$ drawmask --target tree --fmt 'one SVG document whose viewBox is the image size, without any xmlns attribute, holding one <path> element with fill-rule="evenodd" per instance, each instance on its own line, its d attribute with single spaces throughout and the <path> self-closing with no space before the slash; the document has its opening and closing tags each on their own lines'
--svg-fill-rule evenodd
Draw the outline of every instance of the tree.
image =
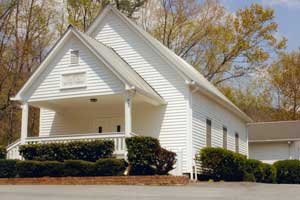
<svg viewBox="0 0 300 200">
<path fill-rule="evenodd" d="M 177 54 L 187 60 L 209 80 L 217 85 L 234 78 L 238 78 L 254 72 L 264 66 L 269 59 L 271 53 L 273 53 L 285 47 L 286 39 L 284 38 L 278 40 L 274 35 L 277 30 L 277 25 L 274 21 L 274 11 L 269 8 L 263 8 L 261 5 L 255 4 L 240 10 L 233 14 L 226 12 L 222 5 L 215 1 L 207 0 L 203 2 L 195 0 L 188 0 L 184 1 L 178 0 L 157 0 L 161 3 L 160 7 L 152 7 L 152 14 L 144 15 L 157 23 L 150 23 L 146 20 L 142 21 L 147 30 L 151 32 L 152 35 Z"/>
<path fill-rule="evenodd" d="M 272 103 L 272 101 L 273 97 L 271 91 L 267 89 L 269 88 L 264 88 L 260 91 L 256 90 L 258 88 L 256 83 L 251 83 L 248 87 L 243 89 L 241 88 L 237 88 L 225 86 L 222 87 L 221 90 L 224 94 L 226 96 L 237 106 L 250 117 L 255 121 L 274 121 L 275 117 L 277 113 L 277 110 L 273 108 Z"/>
<path fill-rule="evenodd" d="M 299 50 L 289 53 L 281 53 L 277 61 L 275 61 L 269 71 L 270 77 L 270 82 L 277 91 L 278 97 L 278 103 L 279 109 L 285 110 L 288 115 L 288 119 L 297 120 L 295 119 L 300 119 L 300 51 Z"/>
<path fill-rule="evenodd" d="M 68 19 L 69 23 L 72 24 L 78 28 L 83 31 L 85 31 L 97 15 L 106 5 L 111 4 L 115 6 L 129 17 L 132 17 L 133 13 L 137 11 L 137 9 L 141 7 L 146 1 L 147 0 L 69 0 L 67 1 Z"/>
<path fill-rule="evenodd" d="M 0 56 L 0 139 L 0 143 L 7 143 L 11 142 L 17 138 L 20 132 L 20 120 L 21 116 L 18 102 L 10 102 L 10 97 L 14 96 L 20 88 L 39 64 L 48 50 L 49 46 L 55 38 L 55 32 L 51 28 L 55 24 L 54 19 L 56 15 L 56 3 L 52 0 L 47 1 L 25 0 L 20 0 L 10 1 L 9 0 L 0 2 Z M 38 112 L 34 109 L 31 113 L 30 130 L 33 134 L 36 130 L 36 123 L 38 123 Z"/>
</svg>

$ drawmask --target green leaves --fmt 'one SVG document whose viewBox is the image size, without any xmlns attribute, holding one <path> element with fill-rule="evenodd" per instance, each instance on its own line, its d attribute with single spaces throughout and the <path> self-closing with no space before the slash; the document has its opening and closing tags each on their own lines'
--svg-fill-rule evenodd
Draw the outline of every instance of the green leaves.
<svg viewBox="0 0 300 200">
<path fill-rule="evenodd" d="M 158 9 L 155 23 L 148 28 L 155 37 L 177 54 L 184 58 L 205 76 L 205 77 L 216 85 L 221 84 L 228 80 L 242 77 L 264 67 L 269 60 L 271 54 L 283 49 L 286 44 L 286 38 L 277 39 L 275 36 L 278 26 L 274 19 L 274 11 L 269 8 L 264 8 L 262 5 L 256 4 L 240 9 L 235 13 L 228 13 L 221 4 L 215 1 L 201 1 L 201 4 L 198 0 L 178 1 L 165 0 L 162 8 Z"/>
<path fill-rule="evenodd" d="M 157 174 L 164 175 L 168 174 L 168 172 L 172 170 L 174 165 L 176 161 L 176 153 L 167 150 L 160 147 L 158 139 L 150 137 L 142 136 L 137 136 L 135 137 L 126 138 L 126 144 L 128 151 L 128 159 L 130 166 L 130 175 L 150 175 Z"/>
<path fill-rule="evenodd" d="M 63 143 L 41 144 L 36 144 L 24 145 L 20 146 L 20 154 L 27 160 L 39 160 L 43 161 L 48 160 L 53 161 L 76 160 L 81 160 L 92 161 L 94 162 L 101 158 L 113 157 L 112 156 L 114 149 L 114 142 L 110 140 L 97 140 L 90 142 L 79 142 L 81 141 L 75 142 Z"/>
</svg>

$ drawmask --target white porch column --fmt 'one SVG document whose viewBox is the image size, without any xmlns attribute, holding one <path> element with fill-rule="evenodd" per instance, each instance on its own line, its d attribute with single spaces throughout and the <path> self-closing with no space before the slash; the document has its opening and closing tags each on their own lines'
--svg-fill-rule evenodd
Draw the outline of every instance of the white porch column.
<svg viewBox="0 0 300 200">
<path fill-rule="evenodd" d="M 20 137 L 21 144 L 25 144 L 25 140 L 28 135 L 28 120 L 29 106 L 27 102 L 26 102 L 21 106 L 22 108 L 22 113 L 21 130 L 21 139 Z"/>
<path fill-rule="evenodd" d="M 132 97 L 133 95 L 128 92 L 125 97 L 125 137 L 130 137 L 130 135 L 132 131 Z"/>
</svg>

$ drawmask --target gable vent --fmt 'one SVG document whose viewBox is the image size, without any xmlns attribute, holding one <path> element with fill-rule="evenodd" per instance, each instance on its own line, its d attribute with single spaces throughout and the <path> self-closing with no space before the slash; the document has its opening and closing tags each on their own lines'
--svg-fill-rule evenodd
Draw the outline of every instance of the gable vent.
<svg viewBox="0 0 300 200">
<path fill-rule="evenodd" d="M 79 60 L 79 51 L 77 50 L 73 50 L 72 52 L 71 50 L 70 63 L 73 64 L 78 64 Z"/>
</svg>

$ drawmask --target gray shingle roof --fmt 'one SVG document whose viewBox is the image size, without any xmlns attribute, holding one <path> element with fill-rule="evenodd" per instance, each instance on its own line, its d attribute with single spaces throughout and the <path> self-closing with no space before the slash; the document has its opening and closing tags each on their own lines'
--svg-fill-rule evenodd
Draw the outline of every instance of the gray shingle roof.
<svg viewBox="0 0 300 200">
<path fill-rule="evenodd" d="M 161 102 L 165 102 L 164 101 L 160 95 L 141 77 L 138 73 L 134 71 L 132 67 L 126 62 L 111 48 L 98 41 L 79 31 L 74 28 L 73 28 L 75 32 L 79 35 L 102 57 L 111 65 L 110 67 L 114 69 L 116 73 L 118 73 L 123 79 L 140 92 L 143 92 L 144 95 L 148 95 L 151 97 L 161 101 Z"/>
<path fill-rule="evenodd" d="M 277 122 L 266 122 L 252 123 L 248 124 L 248 135 L 249 141 L 268 141 L 275 140 L 299 140 L 300 138 L 300 121 L 279 121 Z"/>
<path fill-rule="evenodd" d="M 252 122 L 252 119 L 243 112 L 224 95 L 211 83 L 200 73 L 192 66 L 183 59 L 177 55 L 171 50 L 169 49 L 143 29 L 133 22 L 118 10 L 109 4 L 99 15 L 90 26 L 85 33 L 89 34 L 95 29 L 100 22 L 104 15 L 111 11 L 124 20 L 147 40 L 148 40 L 149 44 L 153 46 L 162 55 L 168 60 L 173 63 L 172 65 L 177 70 L 196 83 L 199 87 L 203 93 L 204 93 L 216 102 L 222 105 L 229 110 L 234 113 L 245 121 L 248 122 Z"/>
</svg>

